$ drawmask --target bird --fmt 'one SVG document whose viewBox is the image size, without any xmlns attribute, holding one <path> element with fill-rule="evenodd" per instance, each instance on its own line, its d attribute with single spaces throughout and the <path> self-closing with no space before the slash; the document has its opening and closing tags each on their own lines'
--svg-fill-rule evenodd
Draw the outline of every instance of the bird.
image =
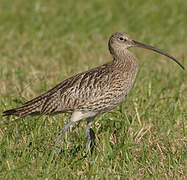
<svg viewBox="0 0 187 180">
<path fill-rule="evenodd" d="M 72 113 L 71 119 L 60 131 L 59 135 L 56 140 L 56 144 L 58 144 L 64 133 L 77 122 L 84 119 L 87 121 L 87 127 L 85 133 L 85 137 L 87 137 L 87 145 L 90 149 L 90 145 L 94 143 L 94 139 L 95 135 L 91 126 L 96 116 L 102 113 L 107 112 L 113 109 L 125 100 L 135 81 L 139 66 L 138 61 L 134 54 L 128 49 L 132 47 L 139 47 L 154 51 L 165 56 L 166 56 L 174 61 L 184 70 L 184 67 L 177 59 L 167 53 L 149 45 L 144 44 L 134 40 L 126 33 L 122 32 L 116 32 L 109 37 L 108 45 L 109 51 L 113 59 L 107 63 L 87 71 L 75 75 L 63 81 L 48 91 L 16 108 L 4 111 L 2 116 L 8 116 L 13 115 L 16 117 L 12 120 L 15 120 L 29 116 L 40 115 L 52 115 L 60 113 Z"/>
</svg>

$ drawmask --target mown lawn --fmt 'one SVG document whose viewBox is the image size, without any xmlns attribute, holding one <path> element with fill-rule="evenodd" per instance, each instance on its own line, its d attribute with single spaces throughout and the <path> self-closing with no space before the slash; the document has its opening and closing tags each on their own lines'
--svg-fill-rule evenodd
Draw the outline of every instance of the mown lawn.
<svg viewBox="0 0 187 180">
<path fill-rule="evenodd" d="M 135 84 L 128 97 L 121 105 L 112 111 L 98 116 L 93 127 L 96 134 L 96 145 L 92 156 L 88 155 L 85 145 L 84 133 L 86 126 L 86 122 L 82 121 L 75 126 L 64 137 L 61 149 L 54 150 L 53 146 L 59 131 L 69 120 L 71 114 L 63 114 L 50 117 L 46 116 L 38 117 L 29 117 L 12 123 L 10 118 L 0 117 L 0 179 L 186 179 L 185 164 L 187 156 L 187 139 L 186 135 L 187 121 L 187 72 L 182 70 L 179 66 L 167 58 L 147 50 L 135 48 L 130 50 L 135 53 L 139 60 L 140 66 L 138 75 Z M 1 84 L 0 93 L 0 113 L 7 109 L 16 107 L 51 88 L 58 83 L 74 74 L 90 69 L 111 60 L 107 45 L 110 35 L 117 31 L 127 32 L 133 39 L 162 49 L 174 56 L 187 68 L 186 54 L 187 44 L 187 18 L 186 13 L 187 1 L 182 0 L 132 1 L 114 0 L 70 1 L 60 0 L 26 0 L 1 0 L 0 7 L 0 80 Z"/>
</svg>

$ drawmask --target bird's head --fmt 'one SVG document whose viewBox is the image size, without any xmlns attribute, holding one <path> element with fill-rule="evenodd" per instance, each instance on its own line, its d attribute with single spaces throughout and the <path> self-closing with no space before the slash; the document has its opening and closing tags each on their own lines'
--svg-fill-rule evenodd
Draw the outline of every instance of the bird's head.
<svg viewBox="0 0 187 180">
<path fill-rule="evenodd" d="M 133 43 L 130 37 L 125 33 L 121 32 L 117 32 L 115 33 L 110 37 L 108 45 L 109 45 L 109 49 L 111 53 L 111 54 L 115 53 L 115 52 L 120 50 L 124 50 L 128 48 L 133 46 Z"/>
<path fill-rule="evenodd" d="M 124 54 L 122 53 L 128 49 L 128 48 L 133 47 L 139 47 L 151 50 L 168 57 L 174 61 L 183 69 L 184 69 L 183 65 L 175 58 L 167 53 L 160 50 L 151 46 L 147 45 L 131 39 L 129 35 L 123 32 L 115 32 L 110 38 L 108 44 L 110 53 L 113 55 L 118 54 Z"/>
</svg>

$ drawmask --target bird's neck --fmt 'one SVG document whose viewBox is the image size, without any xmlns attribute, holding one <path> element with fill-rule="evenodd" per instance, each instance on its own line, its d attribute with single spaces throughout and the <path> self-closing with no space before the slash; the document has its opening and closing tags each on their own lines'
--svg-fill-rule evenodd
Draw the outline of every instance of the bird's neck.
<svg viewBox="0 0 187 180">
<path fill-rule="evenodd" d="M 113 54 L 112 55 L 114 60 L 113 61 L 116 67 L 117 66 L 119 66 L 117 67 L 127 71 L 137 71 L 138 66 L 138 62 L 136 58 L 133 53 L 132 53 L 127 49 L 122 49 L 120 50 L 119 50 Z"/>
</svg>

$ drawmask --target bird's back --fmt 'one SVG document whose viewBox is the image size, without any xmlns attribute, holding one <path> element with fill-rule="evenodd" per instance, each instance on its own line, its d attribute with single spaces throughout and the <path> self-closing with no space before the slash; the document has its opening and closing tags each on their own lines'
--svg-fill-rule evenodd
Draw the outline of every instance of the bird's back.
<svg viewBox="0 0 187 180">
<path fill-rule="evenodd" d="M 89 111 L 99 113 L 107 111 L 114 108 L 116 106 L 123 100 L 128 93 L 136 76 L 137 68 L 134 69 L 134 73 L 128 71 L 132 71 L 129 67 L 124 68 L 123 64 L 117 62 L 120 60 L 115 60 L 108 63 L 90 70 L 73 76 L 65 80 L 51 89 L 45 93 L 27 102 L 20 107 L 15 109 L 9 110 L 4 112 L 4 116 L 12 114 L 17 116 L 18 118 L 23 117 L 30 115 L 45 114 L 51 114 L 63 112 L 67 112 L 80 111 L 87 112 Z M 134 63 L 130 66 L 134 67 Z"/>
</svg>

